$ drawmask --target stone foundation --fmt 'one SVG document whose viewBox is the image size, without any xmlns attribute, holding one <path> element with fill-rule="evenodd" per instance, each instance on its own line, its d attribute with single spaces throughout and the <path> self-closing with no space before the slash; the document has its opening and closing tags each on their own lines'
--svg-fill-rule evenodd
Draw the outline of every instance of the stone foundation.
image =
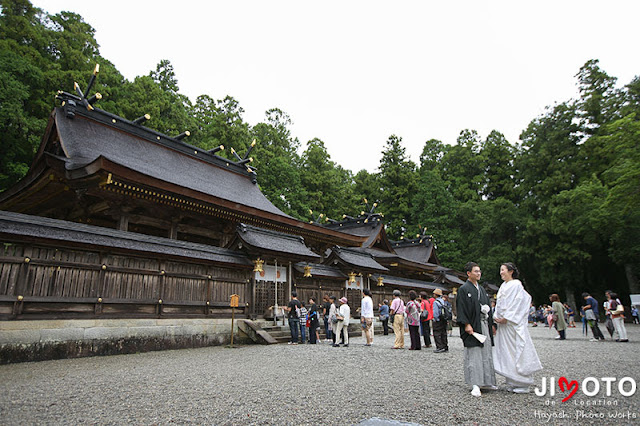
<svg viewBox="0 0 640 426">
<path fill-rule="evenodd" d="M 95 320 L 54 320 L 32 321 L 0 321 L 0 364 L 91 356 L 123 354 L 170 349 L 192 348 L 228 344 L 230 340 L 231 319 L 97 319 Z M 248 343 L 249 339 L 238 336 L 236 323 L 235 330 L 234 343 Z"/>
</svg>

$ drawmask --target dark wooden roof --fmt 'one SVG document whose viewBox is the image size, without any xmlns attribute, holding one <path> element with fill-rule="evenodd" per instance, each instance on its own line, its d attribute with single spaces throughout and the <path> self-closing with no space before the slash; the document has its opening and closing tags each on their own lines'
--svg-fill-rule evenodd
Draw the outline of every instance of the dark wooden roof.
<svg viewBox="0 0 640 426">
<path fill-rule="evenodd" d="M 450 289 L 440 284 L 436 283 L 404 278 L 402 277 L 389 276 L 382 274 L 372 274 L 372 280 L 376 281 L 381 275 L 383 278 L 383 282 L 385 286 L 392 286 L 407 287 L 421 289 L 425 289 L 431 291 L 437 289 L 441 289 L 444 293 L 448 293 L 452 291 Z"/>
<path fill-rule="evenodd" d="M 50 202 L 51 194 L 72 188 L 77 191 L 99 187 L 116 195 L 147 200 L 160 205 L 196 212 L 202 217 L 220 217 L 237 223 L 242 222 L 302 236 L 330 246 L 336 244 L 349 246 L 360 245 L 364 238 L 328 229 L 292 218 L 275 207 L 262 193 L 256 183 L 256 175 L 242 164 L 231 161 L 97 108 L 90 111 L 78 106 L 71 117 L 67 105 L 54 109 L 41 145 L 26 177 L 0 195 L 0 209 L 36 214 L 38 203 Z M 57 186 L 47 192 L 50 185 Z"/>
<path fill-rule="evenodd" d="M 395 252 L 400 256 L 406 259 L 425 264 L 434 264 L 439 265 L 440 263 L 437 257 L 434 245 L 430 239 L 424 237 L 415 239 L 396 241 L 392 241 L 391 244 Z"/>
<path fill-rule="evenodd" d="M 375 247 L 390 253 L 395 253 L 386 234 L 381 216 L 377 214 L 361 216 L 356 218 L 350 218 L 339 222 L 329 223 L 324 225 L 325 228 L 335 230 L 356 236 L 365 237 L 366 239 L 360 246 L 364 248 L 373 248 Z"/>
<path fill-rule="evenodd" d="M 81 177 L 83 173 L 89 173 L 87 166 L 101 157 L 119 165 L 151 177 L 221 199 L 244 205 L 285 217 L 290 217 L 278 209 L 264 196 L 245 169 L 225 159 L 138 125 L 129 124 L 122 118 L 104 114 L 97 110 L 85 116 L 77 113 L 73 119 L 65 117 L 61 108 L 56 108 L 55 123 L 66 158 L 64 159 L 67 170 L 76 172 L 73 177 Z"/>
<path fill-rule="evenodd" d="M 462 285 L 466 282 L 462 280 L 457 276 L 453 274 L 445 274 L 445 282 L 446 282 L 453 285 Z"/>
<path fill-rule="evenodd" d="M 329 264 L 341 264 L 359 269 L 370 271 L 387 271 L 388 269 L 377 262 L 368 254 L 360 250 L 340 247 L 337 246 L 331 249 L 331 254 L 326 262 Z"/>
<path fill-rule="evenodd" d="M 305 244 L 304 238 L 300 236 L 296 236 L 243 224 L 237 226 L 237 238 L 232 241 L 230 247 L 241 249 L 244 247 L 251 252 L 263 256 L 269 256 L 277 258 L 292 258 L 310 261 L 320 261 L 321 257 L 308 248 Z"/>
<path fill-rule="evenodd" d="M 493 284 L 489 283 L 484 283 L 484 288 L 491 294 L 495 294 L 498 292 L 499 288 L 499 287 Z"/>
<path fill-rule="evenodd" d="M 175 257 L 208 260 L 214 262 L 245 266 L 251 266 L 251 262 L 243 253 L 212 246 L 122 231 L 65 221 L 4 211 L 0 211 L 0 235 L 10 236 L 20 240 L 54 244 L 62 242 L 85 247 L 98 248 L 102 247 L 129 251 L 150 252 Z"/>
</svg>

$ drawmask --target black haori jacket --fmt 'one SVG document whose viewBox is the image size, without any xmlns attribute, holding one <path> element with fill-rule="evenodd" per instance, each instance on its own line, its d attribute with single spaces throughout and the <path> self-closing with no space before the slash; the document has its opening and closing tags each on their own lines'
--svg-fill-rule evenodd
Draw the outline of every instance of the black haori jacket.
<svg viewBox="0 0 640 426">
<path fill-rule="evenodd" d="M 467 280 L 465 284 L 459 288 L 456 299 L 457 321 L 460 326 L 460 335 L 463 341 L 465 347 L 485 346 L 476 339 L 465 331 L 465 324 L 470 324 L 473 328 L 474 332 L 482 334 L 481 319 L 481 304 L 485 304 L 490 306 L 490 299 L 483 287 L 479 285 L 480 294 L 478 298 L 478 291 L 472 282 Z M 493 347 L 493 322 L 492 313 L 490 309 L 488 320 L 490 342 Z"/>
</svg>

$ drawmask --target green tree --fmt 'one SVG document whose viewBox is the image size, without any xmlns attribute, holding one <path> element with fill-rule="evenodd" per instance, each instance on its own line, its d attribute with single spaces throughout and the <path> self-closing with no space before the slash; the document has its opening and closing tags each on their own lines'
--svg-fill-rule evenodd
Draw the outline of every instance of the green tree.
<svg viewBox="0 0 640 426">
<path fill-rule="evenodd" d="M 449 147 L 445 152 L 440 162 L 441 175 L 443 178 L 447 187 L 457 201 L 464 202 L 468 200 L 477 200 L 481 196 L 484 177 L 483 165 L 479 154 L 482 144 L 479 136 L 475 130 L 463 130 L 457 140 L 457 144 Z"/>
<path fill-rule="evenodd" d="M 3 0 L 0 16 L 0 79 L 3 83 L 0 87 L 0 132 L 2 139 L 0 150 L 0 190 L 7 188 L 21 178 L 26 172 L 43 134 L 54 103 L 56 90 L 73 91 L 73 83 L 86 84 L 95 63 L 100 59 L 93 28 L 84 22 L 79 15 L 67 12 L 51 16 L 46 14 L 26 0 Z"/>
<path fill-rule="evenodd" d="M 404 148 L 401 144 L 402 138 L 392 134 L 387 141 L 380 162 L 379 182 L 381 190 L 380 197 L 381 205 L 385 214 L 385 221 L 387 225 L 387 232 L 391 238 L 398 238 L 407 231 L 414 222 L 413 217 L 412 196 L 415 192 L 416 186 L 416 165 L 408 157 Z"/>
<path fill-rule="evenodd" d="M 441 262 L 446 265 L 463 265 L 464 261 L 461 244 L 461 234 L 456 224 L 456 212 L 459 205 L 447 189 L 445 183 L 440 176 L 438 171 L 429 168 L 429 164 L 423 161 L 419 173 L 419 179 L 416 191 L 413 196 L 412 204 L 415 214 L 415 221 L 410 227 L 411 233 L 421 233 L 426 226 L 427 234 L 433 235 L 438 251 L 438 255 Z"/>
<path fill-rule="evenodd" d="M 227 150 L 225 154 L 228 158 L 233 159 L 229 154 L 231 147 L 240 152 L 245 152 L 249 145 L 250 133 L 249 125 L 242 118 L 244 110 L 233 97 L 227 96 L 222 100 L 216 101 L 208 95 L 199 95 L 193 107 L 192 111 L 196 124 L 196 130 L 190 143 L 208 150 L 223 144 Z"/>
<path fill-rule="evenodd" d="M 439 163 L 442 159 L 446 152 L 446 148 L 444 144 L 440 141 L 435 139 L 428 139 L 425 143 L 423 150 L 420 156 L 420 168 L 422 171 L 426 169 L 433 170 L 439 169 Z"/>
<path fill-rule="evenodd" d="M 187 97 L 178 93 L 177 81 L 169 61 L 163 59 L 157 66 L 155 71 L 150 72 L 149 76 L 137 76 L 133 82 L 125 83 L 123 90 L 119 94 L 118 113 L 128 119 L 132 120 L 145 114 L 149 114 L 152 118 L 144 125 L 170 136 L 174 136 L 185 131 L 195 132 L 197 128 L 194 118 L 190 115 L 191 105 Z"/>
<path fill-rule="evenodd" d="M 299 146 L 299 141 L 292 137 L 289 127 L 292 123 L 290 117 L 280 109 L 274 108 L 266 112 L 266 122 L 259 123 L 251 129 L 251 135 L 257 142 L 254 152 L 254 165 L 258 171 L 258 182 L 262 191 L 269 200 L 284 212 L 300 219 L 308 220 L 310 207 L 308 197 L 301 184 L 300 169 L 301 161 L 297 153 Z"/>
<path fill-rule="evenodd" d="M 502 198 L 512 199 L 515 182 L 515 169 L 514 165 L 515 155 L 515 149 L 506 139 L 502 133 L 494 130 L 487 137 L 482 145 L 480 155 L 484 172 L 484 176 L 482 188 L 482 194 L 485 199 L 494 200 Z"/>
<path fill-rule="evenodd" d="M 307 143 L 307 148 L 302 155 L 301 162 L 301 183 L 308 196 L 309 203 L 315 211 L 314 220 L 321 213 L 330 218 L 339 219 L 346 209 L 344 207 L 358 203 L 354 198 L 351 173 L 331 160 L 323 141 L 316 138 Z"/>
<path fill-rule="evenodd" d="M 615 88 L 616 78 L 610 76 L 599 67 L 599 61 L 593 59 L 586 62 L 580 69 L 577 76 L 581 95 L 579 105 L 579 114 L 583 121 L 583 127 L 588 134 L 594 133 L 602 125 L 619 117 L 619 113 L 621 104 L 620 92 Z"/>
<path fill-rule="evenodd" d="M 364 207 L 364 200 L 366 199 L 370 205 L 381 200 L 380 199 L 382 190 L 379 173 L 370 173 L 366 170 L 362 168 L 353 178 L 353 185 L 354 201 L 345 205 L 342 210 L 342 214 L 347 214 L 351 216 L 358 216 Z M 387 210 L 385 205 L 382 205 L 376 208 L 375 212 L 380 213 L 384 215 Z"/>
</svg>

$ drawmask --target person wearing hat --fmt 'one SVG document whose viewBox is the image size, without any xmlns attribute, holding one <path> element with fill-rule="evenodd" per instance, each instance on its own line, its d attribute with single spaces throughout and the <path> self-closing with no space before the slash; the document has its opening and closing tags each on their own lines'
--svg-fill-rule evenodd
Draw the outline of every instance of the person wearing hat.
<svg viewBox="0 0 640 426">
<path fill-rule="evenodd" d="M 336 329 L 335 333 L 338 337 L 344 328 L 344 347 L 349 347 L 349 342 L 348 327 L 350 319 L 350 308 L 347 303 L 348 301 L 346 297 L 343 297 L 339 300 L 341 304 L 339 308 L 337 316 L 338 321 L 336 325 Z M 334 343 L 333 347 L 339 347 L 339 343 Z"/>
<path fill-rule="evenodd" d="M 393 319 L 392 323 L 393 331 L 394 329 L 395 339 L 393 349 L 404 349 L 404 323 L 405 305 L 401 298 L 401 292 L 397 289 L 393 291 L 393 296 L 394 298 L 390 307 L 390 311 L 391 317 L 389 317 Z"/>
<path fill-rule="evenodd" d="M 443 298 L 443 294 L 441 289 L 435 289 L 433 292 L 434 296 L 437 296 L 433 304 L 433 335 L 436 346 L 435 353 L 448 352 L 447 323 L 448 321 L 444 314 L 446 310 L 451 311 L 451 304 Z"/>
</svg>

